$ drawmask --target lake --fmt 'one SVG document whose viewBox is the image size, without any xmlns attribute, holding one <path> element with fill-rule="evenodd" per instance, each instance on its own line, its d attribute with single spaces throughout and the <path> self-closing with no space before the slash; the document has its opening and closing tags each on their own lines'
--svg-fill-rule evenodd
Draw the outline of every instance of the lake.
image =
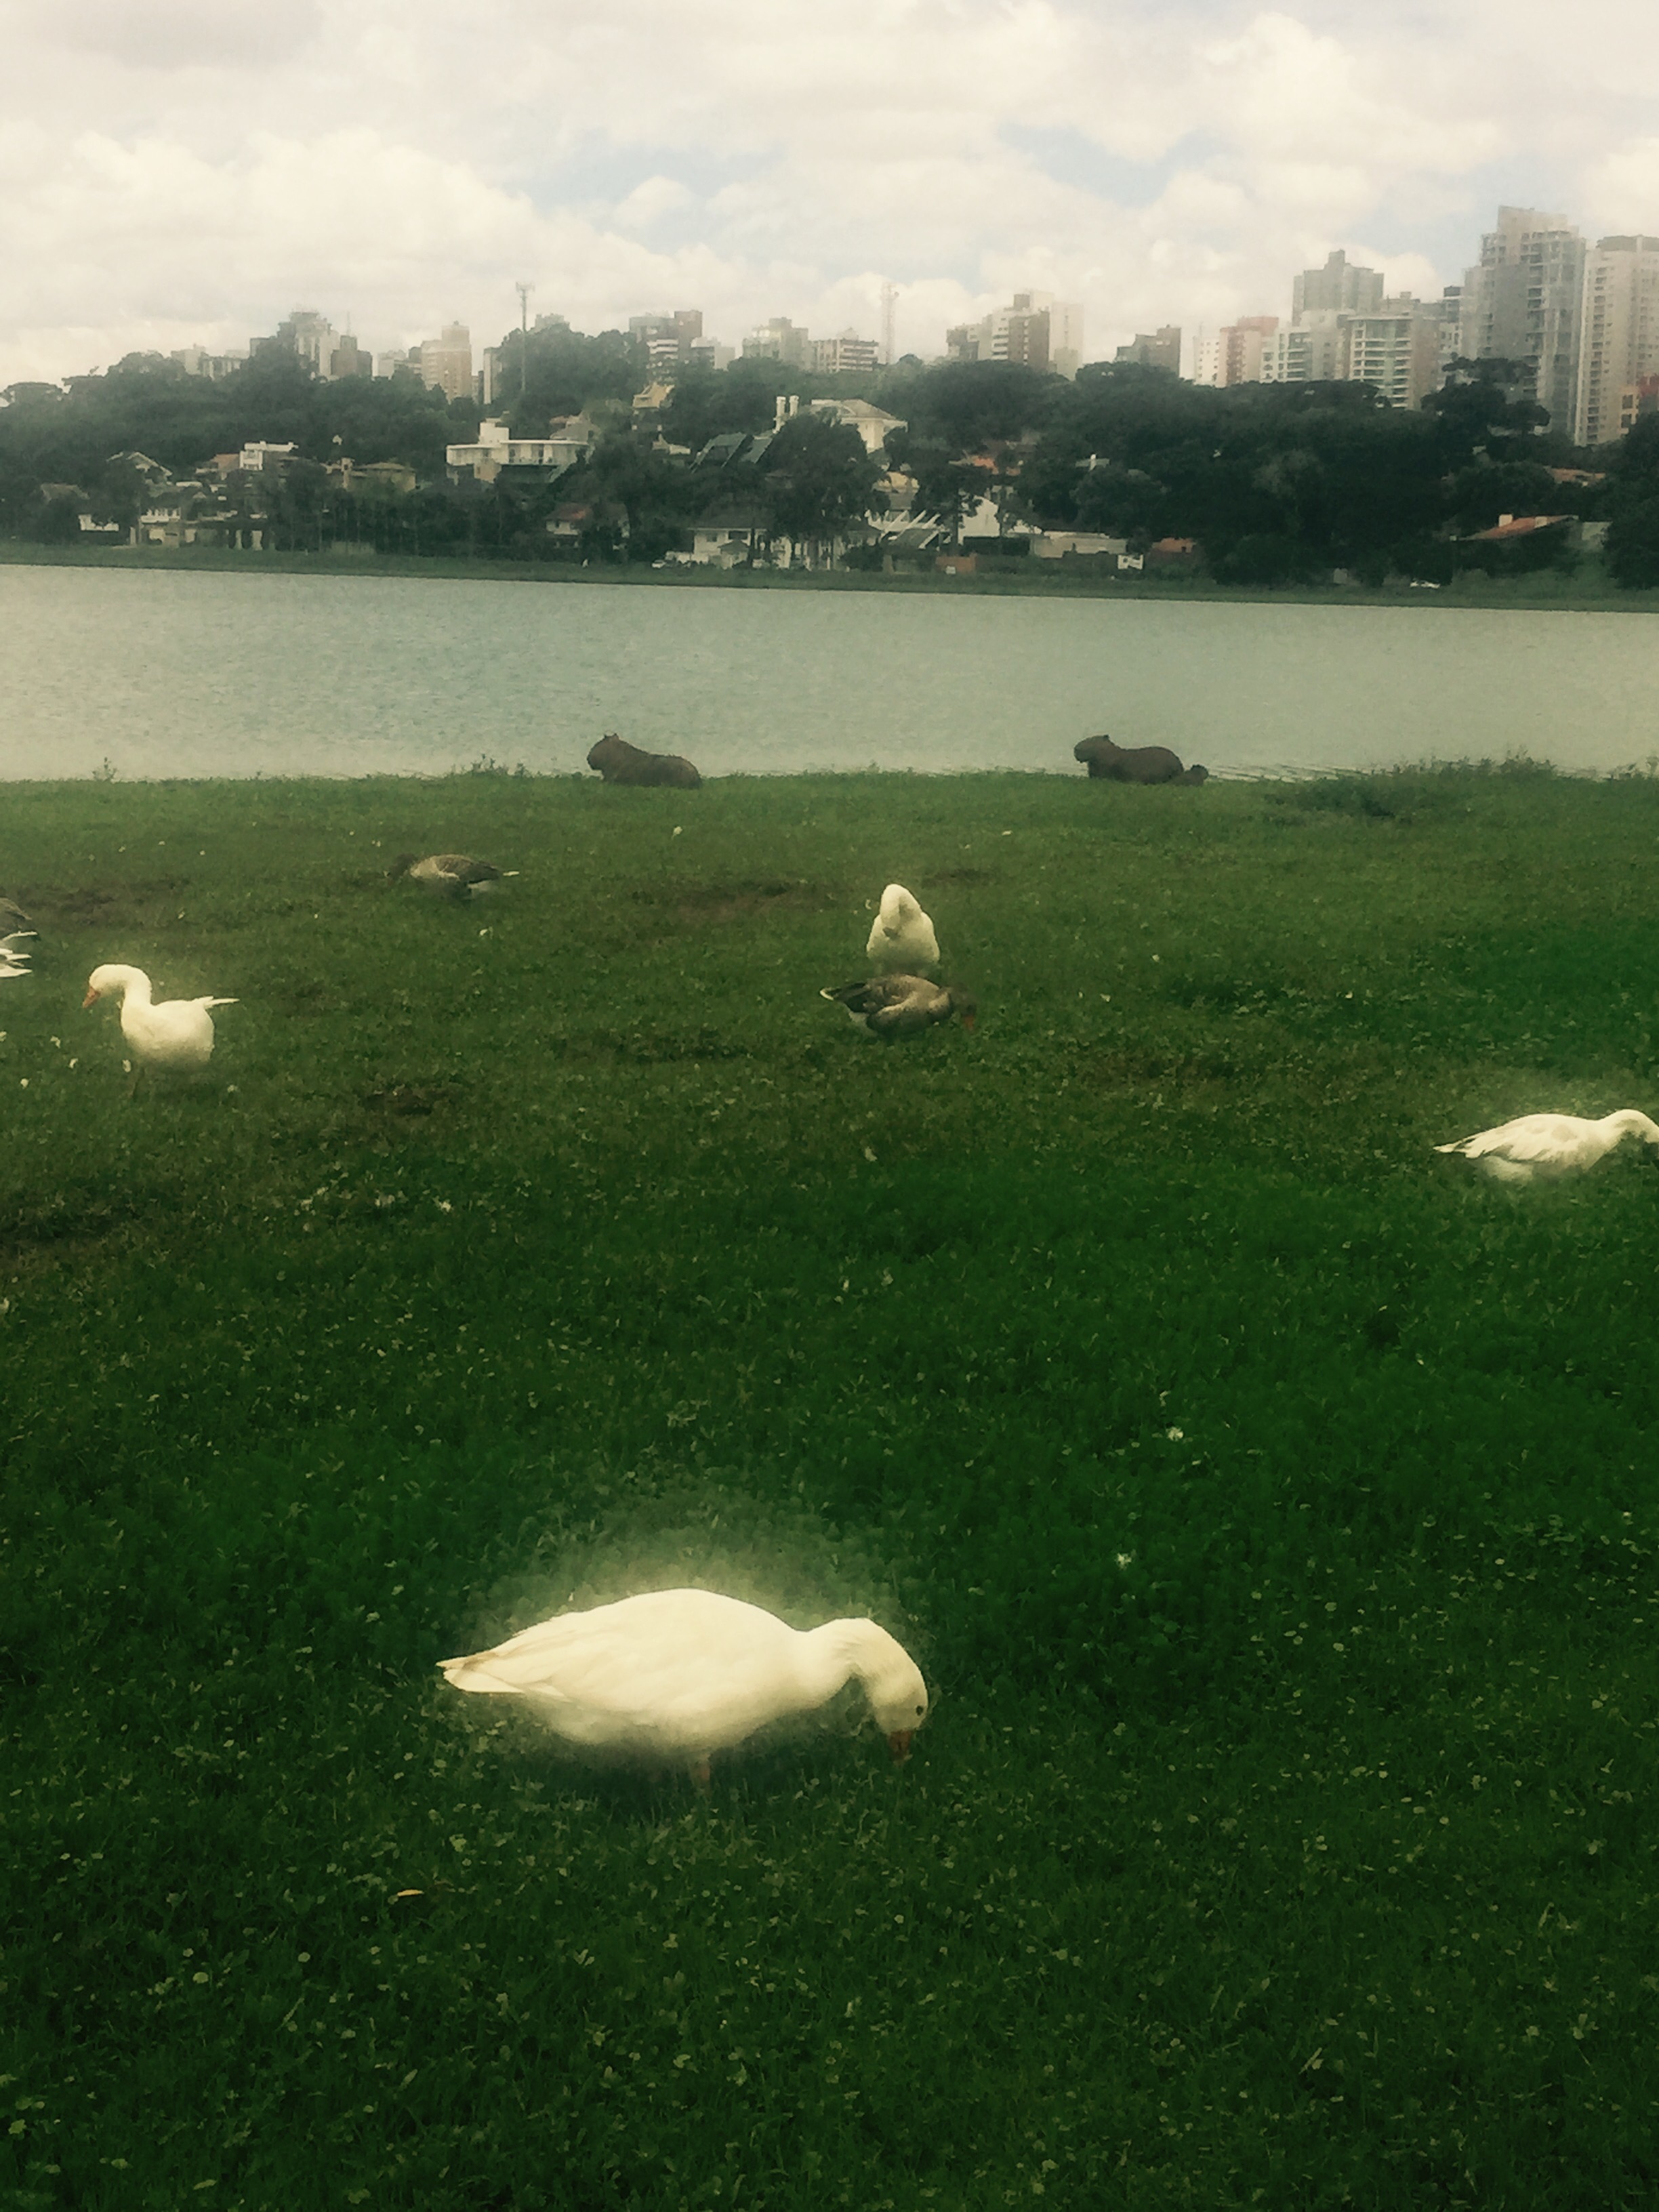
<svg viewBox="0 0 1659 2212">
<path fill-rule="evenodd" d="M 1079 737 L 1107 731 L 1125 744 L 1162 743 L 1224 775 L 1288 773 L 1523 751 L 1577 770 L 1607 770 L 1659 752 L 1654 704 L 1659 632 L 1640 617 L 1595 613 L 1097 600 L 562 586 L 502 580 L 108 571 L 0 566 L 0 694 L 7 702 L 0 775 L 86 777 L 107 763 L 121 778 L 444 772 L 484 757 L 540 772 L 575 770 L 606 729 L 651 749 L 684 751 L 708 775 L 831 769 L 1074 769 L 1069 750 Z"/>
</svg>

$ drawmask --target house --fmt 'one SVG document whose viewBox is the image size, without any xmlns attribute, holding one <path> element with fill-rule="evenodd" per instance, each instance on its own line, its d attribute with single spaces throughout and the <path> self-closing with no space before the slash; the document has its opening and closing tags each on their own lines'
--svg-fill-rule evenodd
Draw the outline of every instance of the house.
<svg viewBox="0 0 1659 2212">
<path fill-rule="evenodd" d="M 1200 557 L 1198 542 L 1191 538 L 1171 538 L 1156 540 L 1146 550 L 1146 565 L 1148 569 L 1190 568 L 1197 565 Z"/>
<path fill-rule="evenodd" d="M 1510 544 L 1534 537 L 1542 531 L 1559 528 L 1568 534 L 1577 518 L 1568 515 L 1546 515 L 1518 516 L 1503 514 L 1496 526 L 1473 534 L 1462 542 L 1471 544 Z"/>
<path fill-rule="evenodd" d="M 975 574 L 977 567 L 977 554 L 947 553 L 936 556 L 934 566 L 937 572 L 955 577 Z"/>
<path fill-rule="evenodd" d="M 728 568 L 750 562 L 765 544 L 767 533 L 763 520 L 757 509 L 748 507 L 733 507 L 714 512 L 695 524 L 692 562 Z"/>
<path fill-rule="evenodd" d="M 417 488 L 416 472 L 410 465 L 394 459 L 358 465 L 349 457 L 343 456 L 328 466 L 327 474 L 346 493 L 379 492 L 401 494 L 411 493 Z"/>
<path fill-rule="evenodd" d="M 672 380 L 653 380 L 631 398 L 632 427 L 638 433 L 659 434 L 663 428 L 663 419 L 672 401 L 674 388 Z"/>
<path fill-rule="evenodd" d="M 726 467 L 737 459 L 749 442 L 750 434 L 742 430 L 713 436 L 696 455 L 693 465 L 699 470 L 708 469 L 717 470 Z"/>
<path fill-rule="evenodd" d="M 1105 555 L 1119 559 L 1128 552 L 1127 538 L 1110 537 L 1101 533 L 1081 532 L 1036 532 L 1032 535 L 1030 550 L 1034 558 L 1056 561 L 1070 556 L 1086 557 Z"/>
<path fill-rule="evenodd" d="M 806 411 L 834 425 L 857 429 L 867 453 L 875 454 L 882 451 L 889 434 L 905 429 L 908 422 L 862 399 L 817 399 L 810 402 Z"/>
<path fill-rule="evenodd" d="M 615 544 L 625 544 L 630 533 L 627 507 L 617 501 L 598 499 L 588 501 L 569 501 L 556 504 L 544 526 L 548 537 L 571 544 L 596 532 L 609 531 Z"/>
<path fill-rule="evenodd" d="M 961 538 L 981 541 L 1004 541 L 1012 538 L 1030 538 L 1035 533 L 1030 522 L 1005 514 L 1003 503 L 994 495 L 970 496 L 970 503 L 966 507 L 958 533 Z"/>
<path fill-rule="evenodd" d="M 296 447 L 293 441 L 283 443 L 258 441 L 244 444 L 236 459 L 235 467 L 244 472 L 257 473 L 268 470 L 274 473 L 280 473 L 283 465 L 295 455 Z"/>
<path fill-rule="evenodd" d="M 448 445 L 445 451 L 451 482 L 460 483 L 466 471 L 476 483 L 495 483 L 503 471 L 535 471 L 539 481 L 547 482 L 587 457 L 599 439 L 598 427 L 584 413 L 550 422 L 548 435 L 542 438 L 516 438 L 504 422 L 490 418 L 482 422 L 477 441 Z"/>
</svg>

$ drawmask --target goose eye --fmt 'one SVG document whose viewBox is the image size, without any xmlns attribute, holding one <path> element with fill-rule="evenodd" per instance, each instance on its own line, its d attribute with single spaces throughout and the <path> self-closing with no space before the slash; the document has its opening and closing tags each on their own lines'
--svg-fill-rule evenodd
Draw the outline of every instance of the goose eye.
<svg viewBox="0 0 1659 2212">
<path fill-rule="evenodd" d="M 923 1717 L 925 1713 L 925 1706 L 919 1705 L 915 1709 L 918 1718 Z"/>
</svg>

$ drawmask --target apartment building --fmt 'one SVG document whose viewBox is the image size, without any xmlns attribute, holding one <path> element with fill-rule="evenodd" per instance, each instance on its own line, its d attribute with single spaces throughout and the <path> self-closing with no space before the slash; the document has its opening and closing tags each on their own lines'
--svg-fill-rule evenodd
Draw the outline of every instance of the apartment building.
<svg viewBox="0 0 1659 2212">
<path fill-rule="evenodd" d="M 1499 206 L 1496 228 L 1482 236 L 1480 263 L 1467 270 L 1459 302 L 1458 353 L 1468 359 L 1508 359 L 1529 364 L 1535 395 L 1559 428 L 1571 427 L 1577 402 L 1585 271 L 1586 241 L 1565 216 L 1530 209 Z"/>
<path fill-rule="evenodd" d="M 1601 239 L 1586 254 L 1583 272 L 1579 366 L 1572 419 L 1575 442 L 1595 446 L 1620 436 L 1626 427 L 1624 400 L 1629 389 L 1659 370 L 1659 237 L 1620 234 Z"/>
<path fill-rule="evenodd" d="M 1082 363 L 1084 319 L 1081 305 L 1056 301 L 1049 292 L 1016 292 L 1009 304 L 974 323 L 952 327 L 946 332 L 946 358 L 964 361 L 1010 361 L 1073 379 Z"/>
</svg>

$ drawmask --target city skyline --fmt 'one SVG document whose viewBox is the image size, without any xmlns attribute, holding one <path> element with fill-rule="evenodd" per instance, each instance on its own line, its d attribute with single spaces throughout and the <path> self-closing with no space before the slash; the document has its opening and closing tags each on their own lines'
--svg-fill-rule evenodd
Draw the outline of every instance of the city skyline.
<svg viewBox="0 0 1659 2212">
<path fill-rule="evenodd" d="M 1627 0 L 1587 0 L 1569 48 L 1539 7 L 1471 4 L 1452 26 L 1340 0 L 1273 11 L 1201 0 L 1154 9 L 1149 0 L 864 1 L 827 20 L 802 8 L 729 0 L 690 16 L 659 0 L 570 0 L 556 21 L 524 0 L 494 18 L 489 57 L 450 10 L 374 0 L 315 0 L 275 13 L 248 0 L 74 0 L 48 17 L 16 13 L 4 111 L 9 189 L 0 210 L 10 284 L 0 311 L 0 382 L 85 373 L 135 350 L 231 349 L 305 301 L 324 302 L 377 353 L 416 344 L 452 319 L 492 339 L 517 320 L 515 281 L 587 330 L 692 301 L 728 342 L 779 316 L 822 333 L 881 331 L 883 283 L 894 284 L 896 349 L 937 358 L 951 329 L 982 321 L 1024 289 L 1081 304 L 1094 359 L 1164 325 L 1215 329 L 1283 306 L 1285 276 L 1339 251 L 1422 299 L 1460 280 L 1498 204 L 1565 210 L 1585 236 L 1659 232 L 1659 145 L 1635 91 L 1659 56 L 1659 24 Z"/>
</svg>

